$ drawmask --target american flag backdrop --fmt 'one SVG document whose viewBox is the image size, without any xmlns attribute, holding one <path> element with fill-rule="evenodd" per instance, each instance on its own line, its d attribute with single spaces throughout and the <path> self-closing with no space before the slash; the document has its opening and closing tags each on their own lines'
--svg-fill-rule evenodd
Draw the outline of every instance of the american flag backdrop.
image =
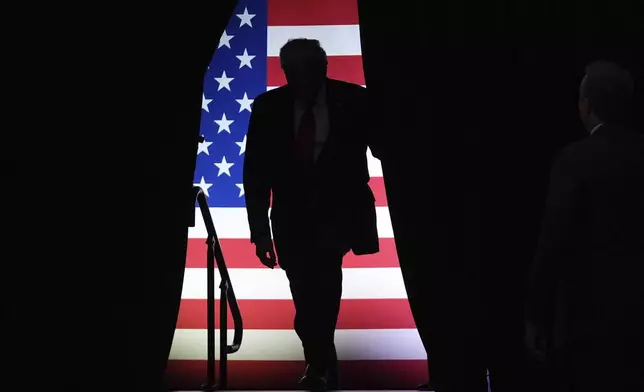
<svg viewBox="0 0 644 392">
<path fill-rule="evenodd" d="M 294 309 L 285 272 L 279 269 L 271 270 L 263 267 L 254 255 L 254 246 L 250 243 L 242 180 L 242 172 L 247 128 L 254 98 L 262 92 L 286 83 L 278 59 L 279 49 L 288 39 L 302 37 L 318 39 L 328 54 L 329 77 L 364 85 L 356 0 L 241 0 L 232 16 L 205 77 L 202 109 L 201 132 L 206 140 L 199 145 L 195 181 L 206 193 L 244 321 L 244 339 L 240 351 L 229 356 L 229 387 L 247 389 L 292 389 L 305 368 L 301 344 L 293 329 Z M 336 337 L 343 387 L 353 389 L 386 388 L 398 389 L 411 388 L 427 379 L 425 356 L 409 307 L 398 263 L 379 161 L 369 155 L 370 184 L 376 196 L 381 252 L 375 255 L 357 257 L 350 253 L 344 259 L 343 298 Z M 197 226 L 190 229 L 187 260 L 180 312 L 166 376 L 169 385 L 180 388 L 193 388 L 206 380 L 206 231 L 198 211 Z M 230 335 L 232 340 L 232 318 L 229 317 Z"/>
</svg>

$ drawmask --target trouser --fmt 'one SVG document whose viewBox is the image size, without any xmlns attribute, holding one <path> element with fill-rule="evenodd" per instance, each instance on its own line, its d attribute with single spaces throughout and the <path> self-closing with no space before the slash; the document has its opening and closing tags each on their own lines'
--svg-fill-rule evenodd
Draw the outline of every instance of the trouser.
<svg viewBox="0 0 644 392">
<path fill-rule="evenodd" d="M 298 260 L 290 263 L 286 271 L 296 311 L 294 323 L 295 330 L 302 343 L 306 363 L 319 372 L 324 373 L 337 364 L 337 355 L 334 342 L 334 335 L 339 312 L 342 292 L 342 262 L 343 252 L 319 252 L 311 251 L 307 260 Z"/>
</svg>

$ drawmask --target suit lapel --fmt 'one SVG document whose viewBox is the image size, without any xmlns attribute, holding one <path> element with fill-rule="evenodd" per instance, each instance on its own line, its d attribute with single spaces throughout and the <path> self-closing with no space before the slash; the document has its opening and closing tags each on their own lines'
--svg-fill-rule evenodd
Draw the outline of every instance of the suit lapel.
<svg viewBox="0 0 644 392">
<path fill-rule="evenodd" d="M 276 113 L 277 118 L 276 131 L 281 133 L 279 134 L 280 139 L 287 141 L 287 145 L 289 152 L 292 147 L 295 139 L 294 106 L 294 100 L 287 85 L 286 87 L 280 105 L 282 104 L 283 110 L 277 110 Z"/>
</svg>

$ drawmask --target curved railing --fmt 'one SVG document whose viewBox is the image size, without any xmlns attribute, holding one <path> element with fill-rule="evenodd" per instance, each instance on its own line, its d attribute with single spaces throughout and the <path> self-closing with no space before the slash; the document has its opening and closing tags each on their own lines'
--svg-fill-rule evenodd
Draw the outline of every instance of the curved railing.
<svg viewBox="0 0 644 392">
<path fill-rule="evenodd" d="M 227 385 L 227 364 L 228 354 L 233 354 L 239 350 L 242 342 L 243 332 L 243 321 L 220 245 L 204 192 L 199 186 L 193 186 L 195 201 L 199 206 L 207 232 L 207 301 L 207 382 L 202 386 L 203 390 L 211 391 L 225 389 Z M 219 384 L 215 379 L 215 265 L 217 266 L 221 280 L 220 289 L 220 362 Z M 232 344 L 228 345 L 228 321 L 227 314 L 229 306 L 234 324 L 234 335 Z"/>
</svg>

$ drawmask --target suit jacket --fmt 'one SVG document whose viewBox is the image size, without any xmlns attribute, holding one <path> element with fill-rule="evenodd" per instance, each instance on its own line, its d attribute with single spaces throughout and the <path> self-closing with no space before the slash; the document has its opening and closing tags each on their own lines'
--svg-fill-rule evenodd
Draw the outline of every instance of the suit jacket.
<svg viewBox="0 0 644 392">
<path fill-rule="evenodd" d="M 371 254 L 380 251 L 376 223 L 375 198 L 368 184 L 369 178 L 366 155 L 367 146 L 371 147 L 377 157 L 379 148 L 367 125 L 366 89 L 357 85 L 327 78 L 326 92 L 330 126 L 329 134 L 313 170 L 313 195 L 319 202 L 314 214 L 306 208 L 307 196 L 301 193 L 302 178 L 297 176 L 295 157 L 294 100 L 288 85 L 270 91 L 257 96 L 254 102 L 248 130 L 244 166 L 244 189 L 252 242 L 271 235 L 268 212 L 272 194 L 272 209 L 270 217 L 277 250 L 282 260 L 286 249 L 308 237 L 324 237 L 325 242 L 346 251 L 351 250 L 356 254 Z"/>
<path fill-rule="evenodd" d="M 627 127 L 603 125 L 588 138 L 573 144 L 563 150 L 552 169 L 546 209 L 532 278 L 528 317 L 537 322 L 554 328 L 552 337 L 555 347 L 574 347 L 574 342 L 596 339 L 610 342 L 614 347 L 622 347 L 623 338 L 635 345 L 642 342 L 644 298 L 642 271 L 644 264 L 644 137 Z"/>
</svg>

